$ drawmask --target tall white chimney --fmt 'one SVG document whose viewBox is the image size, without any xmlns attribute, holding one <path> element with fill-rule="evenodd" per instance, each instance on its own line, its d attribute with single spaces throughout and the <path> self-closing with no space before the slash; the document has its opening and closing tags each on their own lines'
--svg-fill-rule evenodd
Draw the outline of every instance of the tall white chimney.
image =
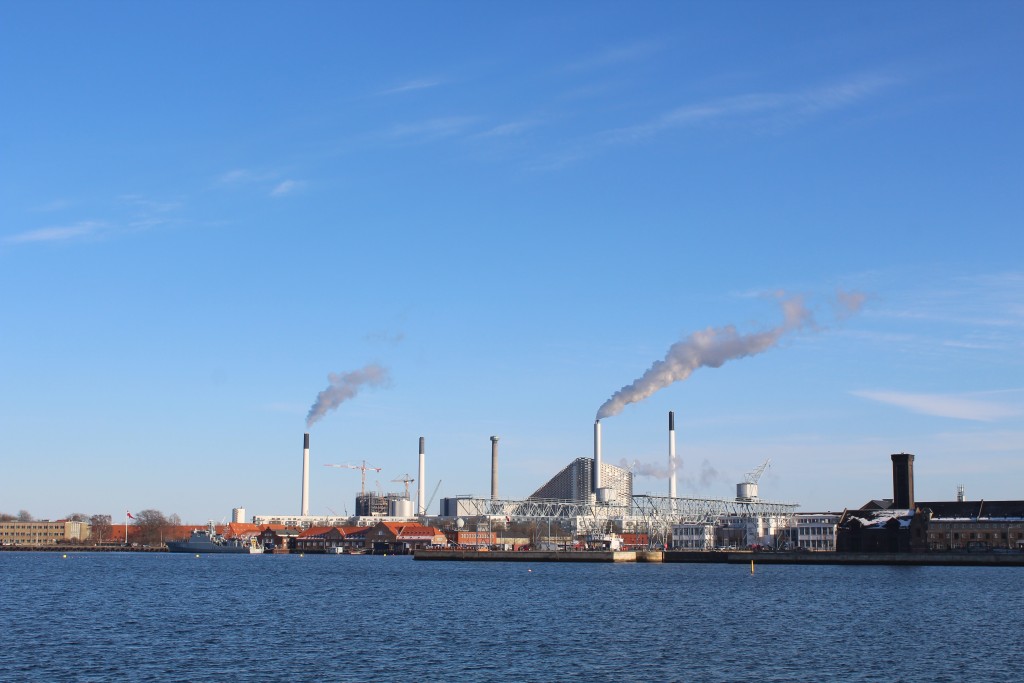
<svg viewBox="0 0 1024 683">
<path fill-rule="evenodd" d="M 492 444 L 491 455 L 491 500 L 498 500 L 498 446 L 499 436 L 491 436 L 490 439 Z"/>
<path fill-rule="evenodd" d="M 302 481 L 301 504 L 301 508 L 300 515 L 307 516 L 309 512 L 309 433 L 304 434 L 303 458 Z"/>
<path fill-rule="evenodd" d="M 595 497 L 602 486 L 601 479 L 601 425 L 599 419 L 595 421 L 594 430 L 594 451 L 593 474 L 593 486 Z"/>
<path fill-rule="evenodd" d="M 418 473 L 417 500 L 417 515 L 422 516 L 426 514 L 425 505 L 425 447 L 425 439 L 421 436 L 419 440 Z"/>
<path fill-rule="evenodd" d="M 670 498 L 675 498 L 677 494 L 677 472 L 676 449 L 676 444 L 674 420 L 674 412 L 670 410 L 669 415 L 669 490 L 668 494 Z"/>
</svg>

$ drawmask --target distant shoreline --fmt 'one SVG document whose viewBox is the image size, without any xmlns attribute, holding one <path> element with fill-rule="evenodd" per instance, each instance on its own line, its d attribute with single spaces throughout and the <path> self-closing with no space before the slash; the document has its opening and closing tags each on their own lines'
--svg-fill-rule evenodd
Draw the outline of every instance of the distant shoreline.
<svg viewBox="0 0 1024 683">
<path fill-rule="evenodd" d="M 16 552 L 60 552 L 64 553 L 71 552 L 144 552 L 150 553 L 159 552 L 168 552 L 167 547 L 98 546 L 62 545 L 30 546 L 6 545 L 0 547 L 0 551 Z"/>
<path fill-rule="evenodd" d="M 702 551 L 487 551 L 465 550 L 418 550 L 413 553 L 414 559 L 432 561 L 539 562 L 602 563 L 730 564 L 779 565 L 944 566 L 982 567 L 1024 567 L 1024 552 L 996 553 L 992 552 L 964 553 L 937 552 L 919 553 L 881 553 Z M 168 553 L 167 547 L 95 546 L 0 546 L 0 551 L 17 552 L 83 553 L 101 552 Z M 318 554 L 305 552 L 292 554 Z"/>
</svg>

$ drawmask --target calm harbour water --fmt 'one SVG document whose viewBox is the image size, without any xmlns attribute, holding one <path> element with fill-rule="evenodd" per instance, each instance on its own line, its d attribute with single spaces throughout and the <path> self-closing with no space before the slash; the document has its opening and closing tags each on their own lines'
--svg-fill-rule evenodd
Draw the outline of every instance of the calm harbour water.
<svg viewBox="0 0 1024 683">
<path fill-rule="evenodd" d="M 1024 675 L 1024 568 L 762 566 L 751 577 L 748 565 L 694 565 L 417 562 L 408 557 L 340 556 L 207 556 L 129 553 L 0 553 L 0 634 L 0 681 L 777 681 L 1019 681 Z"/>
</svg>

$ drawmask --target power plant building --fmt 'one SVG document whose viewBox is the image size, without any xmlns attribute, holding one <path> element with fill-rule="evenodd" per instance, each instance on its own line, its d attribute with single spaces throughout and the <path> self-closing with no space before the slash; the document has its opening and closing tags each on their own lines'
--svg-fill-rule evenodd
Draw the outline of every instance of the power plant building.
<svg viewBox="0 0 1024 683">
<path fill-rule="evenodd" d="M 584 503 L 592 501 L 595 493 L 593 489 L 594 459 L 580 457 L 573 461 L 533 493 L 527 500 L 563 500 Z M 600 480 L 602 489 L 607 489 L 607 500 L 602 502 L 615 502 L 629 506 L 633 493 L 633 474 L 624 468 L 602 462 L 600 466 Z"/>
<path fill-rule="evenodd" d="M 400 503 L 407 500 L 406 496 L 395 493 L 366 492 L 356 496 L 356 517 L 384 517 L 394 514 L 398 516 L 412 516 L 411 504 L 408 508 Z"/>
</svg>

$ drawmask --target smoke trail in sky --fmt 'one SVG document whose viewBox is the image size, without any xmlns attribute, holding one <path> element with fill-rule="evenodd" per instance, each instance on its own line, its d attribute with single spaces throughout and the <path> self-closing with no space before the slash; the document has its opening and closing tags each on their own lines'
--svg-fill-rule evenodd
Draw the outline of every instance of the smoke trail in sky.
<svg viewBox="0 0 1024 683">
<path fill-rule="evenodd" d="M 785 333 L 813 324 L 811 312 L 804 306 L 801 296 L 780 299 L 785 321 L 780 326 L 763 332 L 740 335 L 732 325 L 720 328 L 710 328 L 695 333 L 671 346 L 663 360 L 656 361 L 640 378 L 619 390 L 601 406 L 597 413 L 597 420 L 619 414 L 627 404 L 642 401 L 659 390 L 689 377 L 699 367 L 719 367 L 727 361 L 758 354 L 774 347 Z"/>
<path fill-rule="evenodd" d="M 361 369 L 346 373 L 328 373 L 329 386 L 318 394 L 317 398 L 307 415 L 306 424 L 308 428 L 324 416 L 327 412 L 336 408 L 342 403 L 355 396 L 364 385 L 375 387 L 385 385 L 391 380 L 387 369 L 377 364 L 371 364 Z"/>
</svg>

